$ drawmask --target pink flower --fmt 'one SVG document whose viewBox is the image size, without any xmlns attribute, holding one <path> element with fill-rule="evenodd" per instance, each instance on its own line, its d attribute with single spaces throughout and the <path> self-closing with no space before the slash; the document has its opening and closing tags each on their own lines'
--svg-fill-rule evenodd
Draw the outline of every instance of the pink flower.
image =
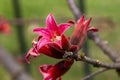
<svg viewBox="0 0 120 80">
<path fill-rule="evenodd" d="M 33 31 L 41 36 L 43 36 L 43 38 L 38 41 L 38 46 L 37 44 L 38 48 L 40 48 L 44 45 L 52 42 L 53 44 L 53 42 L 59 44 L 57 45 L 62 46 L 60 44 L 61 36 L 70 26 L 71 25 L 67 23 L 63 23 L 58 25 L 57 24 L 52 14 L 49 14 L 46 19 L 46 28 L 37 28 L 33 30 Z"/>
<path fill-rule="evenodd" d="M 59 25 L 58 26 L 52 14 L 49 14 L 47 18 L 46 19 L 46 24 L 47 28 L 37 28 L 33 30 L 35 33 L 39 34 L 38 41 L 33 40 L 33 48 L 31 48 L 28 52 L 26 56 L 26 60 L 29 64 L 30 63 L 29 60 L 29 58 L 30 56 L 35 57 L 39 56 L 40 54 L 44 54 L 48 56 L 53 57 L 58 59 L 62 59 L 63 56 L 65 52 L 64 50 L 75 50 L 75 46 L 74 48 L 71 44 L 71 47 L 70 44 L 68 40 L 64 34 L 64 33 L 70 26 L 71 25 L 67 23 L 63 23 Z"/>
<path fill-rule="evenodd" d="M 71 40 L 71 44 L 78 45 L 78 49 L 80 49 L 84 43 L 87 36 L 87 31 L 95 31 L 93 32 L 99 31 L 97 29 L 93 27 L 89 27 L 90 21 L 91 23 L 91 18 L 90 18 L 86 20 L 84 20 L 84 16 L 82 16 L 77 22 L 76 24 L 75 22 L 75 28 L 73 32 Z M 73 24 L 73 21 L 70 21 L 70 24 L 72 22 Z"/>
<path fill-rule="evenodd" d="M 74 61 L 72 60 L 65 60 L 61 61 L 53 66 L 54 65 L 47 65 L 45 64 L 41 66 L 40 67 L 39 69 L 42 74 L 44 78 L 43 80 L 62 80 L 61 77 L 63 75 L 69 70 Z"/>
</svg>

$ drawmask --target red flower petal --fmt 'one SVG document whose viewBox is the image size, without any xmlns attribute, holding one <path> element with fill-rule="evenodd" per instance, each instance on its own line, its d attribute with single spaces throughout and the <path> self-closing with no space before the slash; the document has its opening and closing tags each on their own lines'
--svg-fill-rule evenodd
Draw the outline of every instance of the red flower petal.
<svg viewBox="0 0 120 80">
<path fill-rule="evenodd" d="M 37 51 L 33 48 L 31 48 L 28 52 L 26 56 L 25 55 L 25 59 L 29 65 L 30 63 L 29 58 L 31 57 L 29 56 L 36 57 L 40 55 L 40 54 L 37 53 L 39 52 L 35 52 Z"/>
<path fill-rule="evenodd" d="M 71 45 L 70 50 L 71 52 L 75 52 L 77 49 L 77 45 Z"/>
<path fill-rule="evenodd" d="M 39 51 L 39 53 L 41 53 L 54 58 L 61 59 L 62 59 L 63 55 L 64 55 L 64 51 L 62 51 L 62 49 L 55 43 L 51 43 L 47 44 L 47 45 L 42 47 Z"/>
<path fill-rule="evenodd" d="M 70 48 L 70 44 L 68 40 L 65 35 L 62 35 L 62 40 L 61 41 L 63 50 L 68 50 Z"/>
<path fill-rule="evenodd" d="M 57 32 L 55 31 L 59 28 L 57 28 L 57 24 L 52 14 L 49 14 L 46 19 L 46 23 L 47 29 L 51 30 L 53 32 Z"/>
<path fill-rule="evenodd" d="M 82 17 L 76 22 L 79 23 L 83 23 L 84 21 L 84 16 L 80 16 Z"/>
<path fill-rule="evenodd" d="M 88 27 L 88 31 L 98 32 L 98 29 L 94 27 L 90 27 L 89 29 Z"/>
<path fill-rule="evenodd" d="M 69 28 L 70 28 L 70 24 L 66 23 L 63 23 L 59 25 L 59 30 L 61 35 L 62 34 Z"/>
<path fill-rule="evenodd" d="M 83 24 L 86 25 L 84 26 L 88 28 L 90 23 L 92 19 L 93 18 L 90 18 L 86 20 L 86 22 L 85 20 Z"/>
<path fill-rule="evenodd" d="M 47 38 L 51 38 L 51 34 L 49 30 L 44 28 L 36 28 L 32 31 L 34 32 Z"/>
<path fill-rule="evenodd" d="M 51 43 L 50 39 L 49 39 L 42 37 L 37 43 L 37 48 L 38 50 L 42 47 L 49 43 Z"/>
<path fill-rule="evenodd" d="M 45 64 L 41 66 L 40 67 L 39 69 L 42 74 L 44 78 L 43 80 L 54 80 L 58 79 L 61 80 L 61 76 L 65 74 L 70 68 L 73 63 L 73 60 L 65 60 L 61 61 L 53 66 L 51 65 L 47 65 Z"/>
<path fill-rule="evenodd" d="M 64 54 L 64 51 L 59 47 L 61 46 L 59 46 L 55 43 L 50 43 L 45 45 L 38 49 L 36 44 L 33 43 L 33 48 L 30 49 L 25 57 L 25 59 L 29 65 L 30 63 L 30 59 L 29 61 L 30 56 L 35 57 L 40 56 L 38 55 L 43 54 L 57 59 L 62 59 Z"/>
<path fill-rule="evenodd" d="M 68 20 L 70 21 L 66 21 L 71 24 L 75 24 L 75 21 L 73 20 Z"/>
</svg>

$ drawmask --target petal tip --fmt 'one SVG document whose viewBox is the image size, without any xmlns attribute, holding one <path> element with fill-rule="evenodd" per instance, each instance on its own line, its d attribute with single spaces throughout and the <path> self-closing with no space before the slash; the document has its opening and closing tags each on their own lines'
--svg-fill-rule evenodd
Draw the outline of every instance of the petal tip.
<svg viewBox="0 0 120 80">
<path fill-rule="evenodd" d="M 84 14 L 83 17 L 82 15 L 78 21 L 78 23 L 83 23 L 84 21 Z"/>
<path fill-rule="evenodd" d="M 88 31 L 98 32 L 99 30 L 98 29 L 94 27 L 90 27 L 89 29 L 88 27 Z"/>
<path fill-rule="evenodd" d="M 29 61 L 30 54 L 29 54 L 25 56 L 25 60 L 29 65 L 30 63 L 30 59 Z"/>
<path fill-rule="evenodd" d="M 84 23 L 86 25 L 84 26 L 89 26 L 90 22 L 91 22 L 92 18 L 87 19 Z"/>
<path fill-rule="evenodd" d="M 74 25 L 75 23 L 75 21 L 73 20 L 68 20 L 67 22 Z"/>
</svg>

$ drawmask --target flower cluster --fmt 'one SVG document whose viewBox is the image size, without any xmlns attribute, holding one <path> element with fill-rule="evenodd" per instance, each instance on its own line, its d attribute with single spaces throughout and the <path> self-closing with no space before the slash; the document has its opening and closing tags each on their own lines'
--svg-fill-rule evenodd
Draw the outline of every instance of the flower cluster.
<svg viewBox="0 0 120 80">
<path fill-rule="evenodd" d="M 66 52 L 70 52 L 74 53 L 75 52 L 79 49 L 80 49 L 84 42 L 87 36 L 87 31 L 91 30 L 93 31 L 97 31 L 97 29 L 89 27 L 89 22 L 90 24 L 91 19 L 84 21 L 84 17 L 81 17 L 78 21 L 77 23 L 73 23 L 75 24 L 75 28 L 71 38 L 65 36 L 64 32 L 71 27 L 70 26 L 71 21 L 68 23 L 63 23 L 58 25 L 55 20 L 52 14 L 49 14 L 46 19 L 46 28 L 36 28 L 32 31 L 38 34 L 39 36 L 37 41 L 33 40 L 32 44 L 33 46 L 28 52 L 25 59 L 26 59 L 27 62 L 30 63 L 29 58 L 30 56 L 35 57 L 39 56 L 40 54 L 44 54 L 51 57 L 58 59 L 62 59 L 63 60 L 54 65 L 50 65 L 44 64 L 39 67 L 39 69 L 42 74 L 44 78 L 43 80 L 61 80 L 61 76 L 67 72 L 70 68 L 73 63 L 74 63 L 74 59 L 70 58 L 69 59 L 63 59 L 63 58 L 63 57 Z"/>
</svg>

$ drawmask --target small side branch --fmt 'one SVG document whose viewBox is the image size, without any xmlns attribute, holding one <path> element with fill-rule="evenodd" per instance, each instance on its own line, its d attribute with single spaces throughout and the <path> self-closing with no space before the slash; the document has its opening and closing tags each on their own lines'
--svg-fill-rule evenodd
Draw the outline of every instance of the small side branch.
<svg viewBox="0 0 120 80">
<path fill-rule="evenodd" d="M 109 70 L 110 69 L 104 68 L 101 69 L 88 75 L 83 78 L 82 80 L 86 80 L 90 79 L 90 78 L 95 76 L 99 74 Z"/>
</svg>

